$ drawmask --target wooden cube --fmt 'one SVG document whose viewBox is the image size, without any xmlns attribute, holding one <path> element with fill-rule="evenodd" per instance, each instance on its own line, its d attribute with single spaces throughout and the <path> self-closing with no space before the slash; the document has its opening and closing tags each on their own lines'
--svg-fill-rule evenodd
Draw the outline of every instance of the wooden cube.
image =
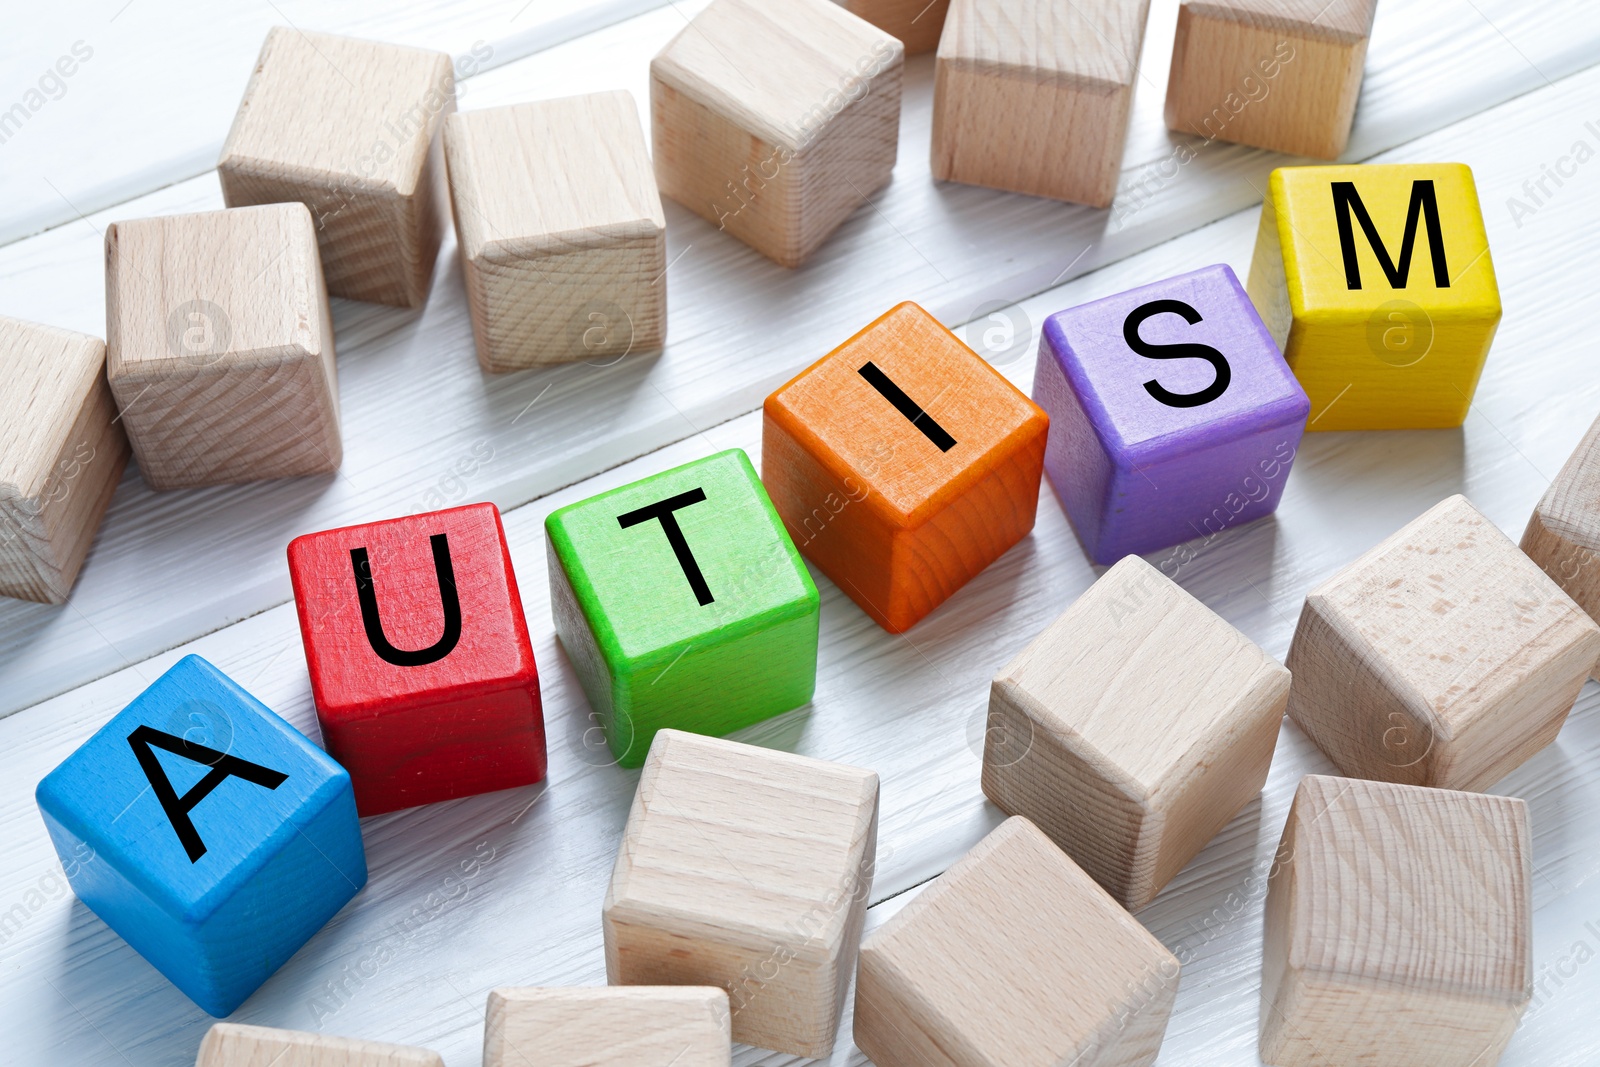
<svg viewBox="0 0 1600 1067">
<path fill-rule="evenodd" d="M 585 358 L 614 358 L 661 349 L 666 329 L 666 226 L 633 96 L 620 90 L 450 115 L 444 129 L 444 146 L 462 267 L 480 364 L 493 373 Z"/>
<path fill-rule="evenodd" d="M 288 545 L 288 565 L 318 720 L 326 748 L 351 774 L 358 808 L 364 816 L 542 781 L 546 771 L 546 747 L 538 673 L 502 523 L 495 505 L 484 503 L 303 535 Z"/>
<path fill-rule="evenodd" d="M 338 297 L 417 308 L 426 299 L 443 230 L 443 184 L 434 136 L 456 104 L 452 63 L 445 53 L 280 27 L 270 29 L 217 164 L 225 203 L 230 207 L 300 201 L 313 213 L 329 292 Z"/>
<path fill-rule="evenodd" d="M 107 377 L 144 480 L 158 490 L 328 473 L 338 469 L 342 456 L 333 332 L 310 213 L 301 203 L 273 205 L 112 223 L 106 230 Z"/>
<path fill-rule="evenodd" d="M 878 777 L 872 771 L 665 729 L 655 737 L 625 829 L 602 914 L 607 970 L 612 985 L 716 985 L 729 992 L 733 1040 L 799 1056 L 825 1057 L 833 1047 L 870 896 L 877 833 Z"/>
<path fill-rule="evenodd" d="M 76 896 L 202 1009 L 226 1017 L 333 916 L 366 883 L 367 873 L 350 776 L 339 764 L 209 663 L 191 654 L 178 662 L 39 782 L 35 797 L 58 855 L 93 858 L 63 863 Z"/>
<path fill-rule="evenodd" d="M 1025 536 L 1034 522 L 1048 426 L 1047 415 L 921 307 L 908 302 L 897 306 L 769 396 L 764 403 L 763 476 L 775 506 L 797 547 L 877 622 L 892 633 L 908 629 Z"/>
<path fill-rule="evenodd" d="M 907 56 L 933 51 L 938 47 L 950 0 L 835 0 L 845 8 L 900 40 Z"/>
<path fill-rule="evenodd" d="M 1497 1062 L 1532 995 L 1531 835 L 1525 802 L 1515 798 L 1310 775 L 1297 788 L 1266 899 L 1260 1026 L 1260 1057 L 1276 1067 L 1322 1067 L 1329 1064 L 1426 1064 L 1430 1067 L 1487 1067 Z"/>
<path fill-rule="evenodd" d="M 1501 315 L 1501 301 L 1472 173 L 1462 163 L 1280 168 L 1271 174 L 1246 288 L 1313 405 L 1307 429 L 1330 430 L 1454 427 L 1464 422 Z"/>
<path fill-rule="evenodd" d="M 1068 1065 L 1075 1067 L 1147 1067 L 1159 1051 L 1178 984 L 1180 961 L 1024 817 L 1005 821 L 866 940 L 861 949 L 854 1015 L 854 1043 L 879 1067 L 976 1067 Z"/>
<path fill-rule="evenodd" d="M 439 1054 L 426 1049 L 327 1035 L 232 1023 L 217 1023 L 212 1026 L 201 1043 L 195 1067 L 445 1067 Z"/>
<path fill-rule="evenodd" d="M 1463 496 L 1445 499 L 1309 592 L 1286 660 L 1293 677 L 1287 713 L 1347 776 L 1463 790 L 1485 790 L 1555 739 L 1600 652 L 1600 627 Z"/>
<path fill-rule="evenodd" d="M 1358 98 L 1377 0 L 1184 0 L 1180 7 L 1165 106 L 1166 124 L 1177 132 L 1332 161 L 1345 151 Z"/>
<path fill-rule="evenodd" d="M 0 316 L 0 596 L 60 604 L 67 599 L 126 463 L 129 450 L 105 376 L 105 346 L 98 338 Z"/>
<path fill-rule="evenodd" d="M 1242 634 L 1138 556 L 1128 556 L 1105 573 L 1080 599 L 1001 671 L 992 684 L 982 779 L 983 792 L 1003 811 L 1031 819 L 1122 905 L 1141 908 L 1261 790 L 1269 769 L 1290 687 L 1290 673 Z"/>
<path fill-rule="evenodd" d="M 904 48 L 899 41 L 827 0 L 714 0 L 651 61 L 651 91 L 654 161 L 660 191 L 785 267 L 797 267 L 851 214 L 889 181 L 896 157 Z"/>
<path fill-rule="evenodd" d="M 500 988 L 489 992 L 482 1067 L 682 1067 L 728 1067 L 731 1063 L 730 1008 L 727 992 L 716 987 L 630 987 L 584 988 Z"/>
<path fill-rule="evenodd" d="M 1593 619 L 1600 620 L 1600 418 L 1592 425 L 1542 497 L 1528 521 L 1520 543 L 1522 550 Z"/>
<path fill-rule="evenodd" d="M 1003 6 L 987 0 L 951 0 L 936 62 L 931 165 L 934 178 L 1104 207 L 1112 204 L 1118 184 L 1149 0 L 1016 0 Z"/>
<path fill-rule="evenodd" d="M 675 468 L 557 510 L 546 518 L 551 604 L 556 630 L 618 764 L 629 768 L 643 764 L 657 730 L 667 727 L 707 734 L 723 734 L 808 703 L 815 689 L 820 609 L 818 592 L 744 451 L 734 449 Z"/>
<path fill-rule="evenodd" d="M 1111 296 L 1051 316 L 1045 323 L 1034 382 L 1034 398 L 1049 414 L 1052 426 L 1045 461 L 1046 473 L 1088 554 L 1098 564 L 1112 564 L 1127 554 L 1152 552 L 1250 522 L 1275 512 L 1302 436 L 1310 404 L 1229 266 L 1217 265 Z"/>
</svg>

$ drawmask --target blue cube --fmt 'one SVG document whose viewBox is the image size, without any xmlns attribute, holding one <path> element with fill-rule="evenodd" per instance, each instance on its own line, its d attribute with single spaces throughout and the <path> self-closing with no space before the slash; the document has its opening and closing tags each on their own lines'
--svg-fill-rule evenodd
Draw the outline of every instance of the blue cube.
<svg viewBox="0 0 1600 1067">
<path fill-rule="evenodd" d="M 204 659 L 191 655 L 177 663 L 40 782 L 35 795 L 54 845 L 65 862 L 75 894 L 186 995 L 214 1016 L 227 1016 L 358 892 L 368 877 L 350 775 L 319 748 Z"/>
</svg>

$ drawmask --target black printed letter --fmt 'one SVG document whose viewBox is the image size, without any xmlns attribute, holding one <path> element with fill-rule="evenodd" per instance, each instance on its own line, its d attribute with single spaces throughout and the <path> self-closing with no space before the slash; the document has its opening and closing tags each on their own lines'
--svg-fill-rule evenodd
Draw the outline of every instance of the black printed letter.
<svg viewBox="0 0 1600 1067">
<path fill-rule="evenodd" d="M 1222 353 L 1207 345 L 1196 343 L 1158 344 L 1146 341 L 1137 333 L 1145 320 L 1163 313 L 1176 313 L 1192 325 L 1202 321 L 1201 313 L 1188 304 L 1178 300 L 1164 299 L 1150 302 L 1135 308 L 1124 322 L 1124 339 L 1131 350 L 1146 358 L 1165 359 L 1191 358 L 1206 360 L 1216 373 L 1213 382 L 1198 392 L 1183 394 L 1169 391 L 1153 379 L 1143 383 L 1145 390 L 1157 401 L 1174 408 L 1186 408 L 1204 405 L 1222 396 L 1231 382 L 1231 368 Z"/>
<path fill-rule="evenodd" d="M 1398 265 L 1391 258 L 1354 184 L 1348 181 L 1332 183 L 1332 193 L 1346 276 L 1348 290 L 1362 290 L 1362 284 L 1351 218 L 1354 214 L 1392 288 L 1406 289 L 1420 218 L 1426 221 L 1435 284 L 1437 288 L 1449 288 L 1450 284 L 1435 188 L 1433 180 L 1415 180 L 1413 184 Z"/>
<path fill-rule="evenodd" d="M 413 651 L 399 650 L 387 639 L 381 621 L 367 548 L 363 547 L 352 549 L 350 553 L 365 632 L 371 647 L 380 658 L 396 666 L 411 667 L 429 664 L 442 659 L 453 650 L 461 636 L 462 620 L 459 599 L 453 576 L 453 567 L 446 534 L 440 533 L 431 536 L 430 541 L 443 614 L 443 633 L 432 646 Z"/>
<path fill-rule="evenodd" d="M 868 362 L 857 371 L 869 383 L 935 445 L 942 451 L 948 452 L 957 442 L 932 416 L 928 414 L 872 362 Z"/>
<path fill-rule="evenodd" d="M 206 853 L 207 849 L 188 815 L 204 798 L 228 777 L 238 777 L 273 791 L 289 776 L 245 760 L 141 724 L 127 738 L 150 785 L 192 863 L 196 862 Z M 212 768 L 181 797 L 177 795 L 153 751 L 153 746 Z"/>
<path fill-rule="evenodd" d="M 701 487 L 691 490 L 618 516 L 619 525 L 624 529 L 652 520 L 659 520 L 669 543 L 686 578 L 700 606 L 712 604 L 714 598 L 690 549 L 674 514 L 679 509 L 704 501 L 706 497 Z"/>
</svg>

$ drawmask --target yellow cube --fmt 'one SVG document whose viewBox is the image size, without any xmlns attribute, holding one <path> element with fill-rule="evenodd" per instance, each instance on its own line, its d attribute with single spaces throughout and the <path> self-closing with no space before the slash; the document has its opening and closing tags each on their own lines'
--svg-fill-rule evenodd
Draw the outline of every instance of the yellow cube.
<svg viewBox="0 0 1600 1067">
<path fill-rule="evenodd" d="M 1465 418 L 1503 310 L 1471 169 L 1461 164 L 1403 164 L 1281 168 L 1271 173 L 1247 287 L 1249 294 L 1313 404 L 1307 430 L 1434 428 L 1459 426 Z"/>
</svg>

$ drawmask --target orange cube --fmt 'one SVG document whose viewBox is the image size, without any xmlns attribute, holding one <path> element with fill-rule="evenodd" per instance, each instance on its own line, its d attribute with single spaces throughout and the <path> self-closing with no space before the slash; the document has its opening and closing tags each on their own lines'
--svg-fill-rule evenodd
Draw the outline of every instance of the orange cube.
<svg viewBox="0 0 1600 1067">
<path fill-rule="evenodd" d="M 895 634 L 911 627 L 1026 535 L 1034 523 L 1048 424 L 1048 415 L 917 304 L 902 302 L 768 397 L 764 405 L 762 481 L 797 547 L 882 627 Z"/>
</svg>

